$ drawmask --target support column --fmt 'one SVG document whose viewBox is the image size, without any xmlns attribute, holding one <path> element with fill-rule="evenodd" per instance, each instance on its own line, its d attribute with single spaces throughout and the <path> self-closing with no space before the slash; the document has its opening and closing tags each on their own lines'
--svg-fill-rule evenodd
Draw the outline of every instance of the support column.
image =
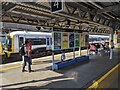
<svg viewBox="0 0 120 90">
<path fill-rule="evenodd" d="M 24 33 L 23 42 L 25 45 L 26 37 L 26 31 L 24 29 Z"/>
<path fill-rule="evenodd" d="M 79 47 L 79 56 L 81 56 L 81 47 Z"/>
<path fill-rule="evenodd" d="M 114 43 L 114 39 L 115 27 L 115 23 L 113 21 L 112 27 L 111 38 L 110 45 L 111 43 L 110 52 L 110 59 L 114 58 L 113 57 L 113 53 Z"/>
<path fill-rule="evenodd" d="M 2 3 L 0 1 L 0 14 L 1 12 L 0 17 L 0 33 L 2 34 L 3 23 L 2 20 Z"/>
<path fill-rule="evenodd" d="M 74 33 L 74 42 L 73 53 L 73 58 L 75 61 L 75 31 Z"/>
<path fill-rule="evenodd" d="M 54 51 L 52 49 L 52 70 L 54 70 Z"/>
</svg>

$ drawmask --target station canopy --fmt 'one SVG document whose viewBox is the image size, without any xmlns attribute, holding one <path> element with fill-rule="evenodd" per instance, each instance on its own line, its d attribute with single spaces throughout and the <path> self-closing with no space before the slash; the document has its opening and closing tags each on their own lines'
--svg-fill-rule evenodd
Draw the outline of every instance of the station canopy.
<svg viewBox="0 0 120 90">
<path fill-rule="evenodd" d="M 51 2 L 48 2 L 51 0 L 43 0 L 46 2 L 42 2 L 38 0 L 35 0 L 35 2 L 12 2 L 1 2 L 1 8 L 2 13 L 1 13 L 3 25 L 2 28 L 3 31 L 24 30 L 30 30 L 35 31 L 43 29 L 48 29 L 48 30 L 53 27 L 69 28 L 71 29 L 88 31 L 92 33 L 107 33 L 107 34 L 111 33 L 112 28 L 114 28 L 114 30 L 120 30 L 120 1 L 118 0 L 111 0 L 114 2 L 99 2 L 99 0 L 96 1 L 98 2 L 93 2 L 91 1 L 87 2 L 87 0 L 83 1 L 84 0 L 70 0 L 71 2 L 66 1 L 65 0 L 63 4 L 64 8 L 62 11 L 58 12 L 55 13 L 51 12 Z"/>
</svg>

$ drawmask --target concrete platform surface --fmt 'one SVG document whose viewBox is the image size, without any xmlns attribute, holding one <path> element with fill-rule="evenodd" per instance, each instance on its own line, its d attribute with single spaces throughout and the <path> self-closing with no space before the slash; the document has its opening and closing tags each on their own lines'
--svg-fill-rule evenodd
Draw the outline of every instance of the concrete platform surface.
<svg viewBox="0 0 120 90">
<path fill-rule="evenodd" d="M 62 69 L 58 70 L 55 71 L 51 70 L 51 65 L 52 65 L 51 61 L 41 62 L 37 62 L 37 63 L 32 65 L 32 69 L 36 71 L 34 72 L 29 73 L 27 72 L 21 72 L 21 68 L 16 68 L 9 70 L 0 71 L 0 77 L 1 75 L 0 81 L 1 85 L 0 86 L 4 89 L 15 89 L 19 90 L 24 89 L 32 89 L 49 88 L 85 88 L 89 86 L 93 80 L 95 80 L 99 78 L 107 72 L 112 68 L 119 63 L 120 57 L 120 49 L 115 49 L 113 55 L 114 53 L 113 59 L 110 60 L 109 57 L 108 53 L 105 53 L 105 52 L 100 55 L 90 55 L 90 60 L 87 62 L 85 62 L 78 64 L 73 65 Z M 116 88 L 114 84 L 112 88 Z M 27 67 L 26 68 L 27 70 Z"/>
</svg>

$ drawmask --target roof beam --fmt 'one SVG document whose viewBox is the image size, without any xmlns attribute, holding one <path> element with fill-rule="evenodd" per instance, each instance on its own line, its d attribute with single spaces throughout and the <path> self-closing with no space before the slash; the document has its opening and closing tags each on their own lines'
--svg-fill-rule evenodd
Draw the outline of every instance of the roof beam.
<svg viewBox="0 0 120 90">
<path fill-rule="evenodd" d="M 117 5 L 109 6 L 102 9 L 97 10 L 97 14 L 99 14 L 107 12 L 115 11 L 119 11 L 120 9 L 120 4 Z"/>
</svg>

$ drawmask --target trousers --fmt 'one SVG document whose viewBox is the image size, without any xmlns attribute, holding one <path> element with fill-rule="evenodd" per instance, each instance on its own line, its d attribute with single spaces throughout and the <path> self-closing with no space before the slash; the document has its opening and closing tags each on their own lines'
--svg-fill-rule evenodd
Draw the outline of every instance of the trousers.
<svg viewBox="0 0 120 90">
<path fill-rule="evenodd" d="M 27 56 L 22 56 L 22 71 L 26 70 L 25 69 L 26 63 L 28 66 L 28 72 L 32 71 L 31 70 L 31 62 L 29 57 Z"/>
</svg>

